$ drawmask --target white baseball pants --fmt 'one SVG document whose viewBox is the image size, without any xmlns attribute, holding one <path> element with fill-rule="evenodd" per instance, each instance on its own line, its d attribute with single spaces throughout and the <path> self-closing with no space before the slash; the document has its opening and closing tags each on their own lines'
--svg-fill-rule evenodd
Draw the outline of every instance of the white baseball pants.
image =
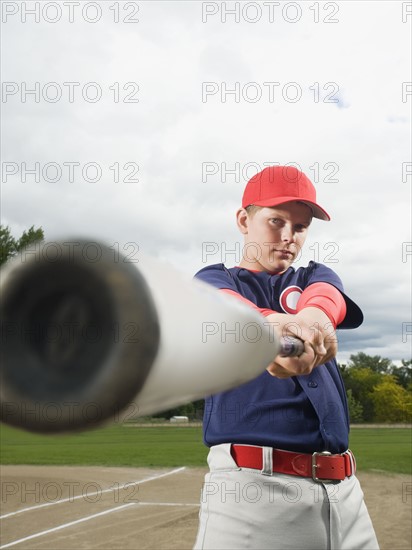
<svg viewBox="0 0 412 550">
<path fill-rule="evenodd" d="M 201 497 L 201 505 L 199 517 L 199 528 L 194 550 L 206 549 L 303 550 L 380 550 L 363 497 L 363 493 L 355 475 L 341 482 L 319 483 L 311 479 L 271 472 L 272 459 L 271 448 L 264 448 L 264 466 L 262 471 L 238 467 L 230 454 L 230 443 L 211 447 L 208 458 L 210 472 L 206 475 Z"/>
</svg>

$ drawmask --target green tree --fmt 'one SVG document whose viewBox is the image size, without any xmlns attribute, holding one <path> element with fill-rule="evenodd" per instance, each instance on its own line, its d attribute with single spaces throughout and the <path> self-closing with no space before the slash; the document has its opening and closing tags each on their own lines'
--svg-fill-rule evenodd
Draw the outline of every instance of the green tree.
<svg viewBox="0 0 412 550">
<path fill-rule="evenodd" d="M 347 391 L 351 390 L 351 395 L 354 400 L 362 406 L 363 410 L 363 421 L 370 422 L 374 422 L 374 404 L 371 398 L 374 387 L 382 380 L 383 375 L 370 369 L 369 367 L 351 367 L 347 366 L 342 372 L 342 375 L 345 385 Z"/>
<path fill-rule="evenodd" d="M 368 368 L 372 371 L 378 373 L 390 373 L 392 368 L 394 367 L 390 359 L 379 356 L 370 356 L 362 352 L 358 353 L 350 356 L 350 363 L 348 364 L 349 368 Z"/>
<path fill-rule="evenodd" d="M 363 408 L 362 404 L 353 397 L 353 393 L 350 388 L 347 392 L 347 397 L 349 413 L 350 423 L 359 423 L 363 421 Z"/>
<path fill-rule="evenodd" d="M 0 265 L 1 265 L 14 256 L 29 245 L 33 243 L 44 239 L 44 233 L 42 228 L 35 229 L 34 226 L 30 227 L 27 231 L 23 231 L 23 233 L 19 239 L 15 239 L 11 234 L 10 228 L 7 226 L 0 225 Z"/>
<path fill-rule="evenodd" d="M 398 367 L 399 366 L 394 366 L 391 371 L 391 373 L 396 379 L 397 383 L 407 390 L 412 391 L 412 360 L 405 360 L 401 360 L 402 365 Z"/>
<path fill-rule="evenodd" d="M 407 390 L 398 384 L 393 376 L 387 375 L 374 389 L 372 393 L 371 398 L 374 404 L 375 416 L 375 420 L 379 422 L 412 422 L 412 396 Z"/>
</svg>

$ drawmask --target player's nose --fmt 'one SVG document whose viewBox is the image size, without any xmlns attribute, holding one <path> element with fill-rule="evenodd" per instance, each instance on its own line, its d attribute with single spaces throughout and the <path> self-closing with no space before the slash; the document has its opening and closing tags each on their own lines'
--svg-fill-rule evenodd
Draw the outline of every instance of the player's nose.
<svg viewBox="0 0 412 550">
<path fill-rule="evenodd" d="M 294 238 L 294 233 L 292 228 L 291 225 L 287 224 L 285 224 L 282 229 L 281 236 L 281 240 L 284 242 L 293 242 Z"/>
</svg>

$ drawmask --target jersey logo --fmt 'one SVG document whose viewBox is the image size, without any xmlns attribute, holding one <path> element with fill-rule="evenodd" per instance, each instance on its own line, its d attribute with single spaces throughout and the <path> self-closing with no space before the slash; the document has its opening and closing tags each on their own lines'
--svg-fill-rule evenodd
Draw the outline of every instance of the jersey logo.
<svg viewBox="0 0 412 550">
<path fill-rule="evenodd" d="M 288 314 L 297 314 L 297 304 L 301 295 L 303 291 L 300 287 L 294 285 L 286 288 L 281 294 L 279 300 L 280 305 L 283 311 Z"/>
</svg>

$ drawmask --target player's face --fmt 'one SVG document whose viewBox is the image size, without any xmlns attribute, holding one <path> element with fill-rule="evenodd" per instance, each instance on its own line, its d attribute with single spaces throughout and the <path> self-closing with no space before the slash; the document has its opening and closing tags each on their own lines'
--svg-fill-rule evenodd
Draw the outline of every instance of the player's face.
<svg viewBox="0 0 412 550">
<path fill-rule="evenodd" d="M 245 236 L 245 242 L 241 266 L 260 271 L 275 272 L 283 272 L 291 265 L 298 255 L 305 241 L 312 216 L 312 211 L 307 205 L 297 202 L 292 202 L 273 207 L 264 207 L 249 215 L 242 208 L 238 213 L 238 224 L 240 229 Z"/>
</svg>

